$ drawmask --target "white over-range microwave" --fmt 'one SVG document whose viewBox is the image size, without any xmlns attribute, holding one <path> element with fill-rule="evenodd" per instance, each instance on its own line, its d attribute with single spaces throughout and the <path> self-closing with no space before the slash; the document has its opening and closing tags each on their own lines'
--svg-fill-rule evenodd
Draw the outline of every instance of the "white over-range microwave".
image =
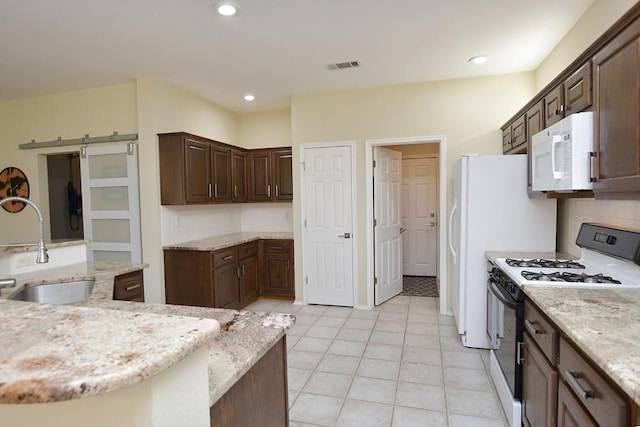
<svg viewBox="0 0 640 427">
<path fill-rule="evenodd" d="M 571 115 L 532 136 L 531 161 L 532 191 L 559 191 L 589 190 L 593 188 L 591 167 L 592 161 L 591 154 L 593 150 L 593 112 L 584 112 Z"/>
</svg>

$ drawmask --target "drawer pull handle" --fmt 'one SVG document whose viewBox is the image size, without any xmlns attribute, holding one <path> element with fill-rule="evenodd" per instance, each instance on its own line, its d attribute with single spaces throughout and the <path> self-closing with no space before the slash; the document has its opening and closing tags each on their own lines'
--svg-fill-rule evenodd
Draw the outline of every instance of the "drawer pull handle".
<svg viewBox="0 0 640 427">
<path fill-rule="evenodd" d="M 270 248 L 273 250 L 281 250 L 285 249 L 281 246 L 274 246 Z"/>
<path fill-rule="evenodd" d="M 231 255 L 227 256 L 226 255 L 223 259 L 223 261 L 231 260 L 234 257 Z"/>
<path fill-rule="evenodd" d="M 582 387 L 578 381 L 580 374 L 577 372 L 572 372 L 568 370 L 565 373 L 565 377 L 572 388 L 578 395 L 584 399 L 594 398 L 595 396 L 591 390 L 586 390 Z"/>
<path fill-rule="evenodd" d="M 134 285 L 130 285 L 132 286 L 125 287 L 125 291 L 129 292 L 130 291 L 140 288 L 141 286 L 140 284 L 136 284 Z"/>
<path fill-rule="evenodd" d="M 536 322 L 528 319 L 525 320 L 525 325 L 527 329 L 530 333 L 534 335 L 538 335 L 543 334 L 543 331 L 536 326 Z"/>
</svg>

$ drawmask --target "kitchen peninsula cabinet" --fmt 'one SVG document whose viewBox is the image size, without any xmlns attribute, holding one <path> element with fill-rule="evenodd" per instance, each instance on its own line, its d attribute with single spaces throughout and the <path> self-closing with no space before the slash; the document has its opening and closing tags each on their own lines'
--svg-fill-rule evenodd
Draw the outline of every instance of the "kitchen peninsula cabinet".
<svg viewBox="0 0 640 427">
<path fill-rule="evenodd" d="M 289 148 L 277 148 L 275 149 L 252 150 L 249 155 L 250 170 L 249 174 L 250 178 L 250 190 L 249 201 L 256 202 L 279 201 L 289 201 L 293 200 L 292 159 L 292 150 Z"/>
<path fill-rule="evenodd" d="M 261 292 L 264 295 L 275 297 L 283 297 L 290 298 L 294 297 L 293 274 L 293 246 L 292 241 L 276 240 L 263 240 L 263 279 L 264 279 Z"/>
<path fill-rule="evenodd" d="M 593 57 L 594 69 L 595 113 L 594 122 L 595 173 L 594 192 L 597 198 L 640 198 L 640 103 L 638 99 L 640 91 L 640 19 L 639 17 Z"/>
<path fill-rule="evenodd" d="M 119 300 L 140 302 L 144 302 L 144 288 L 143 271 L 139 270 L 116 276 L 114 279 L 114 285 L 113 300 Z"/>
<path fill-rule="evenodd" d="M 201 204 L 231 202 L 231 148 L 224 144 L 186 133 L 171 133 L 167 134 L 159 134 L 159 150 L 161 197 L 161 204 L 168 205 Z"/>
</svg>

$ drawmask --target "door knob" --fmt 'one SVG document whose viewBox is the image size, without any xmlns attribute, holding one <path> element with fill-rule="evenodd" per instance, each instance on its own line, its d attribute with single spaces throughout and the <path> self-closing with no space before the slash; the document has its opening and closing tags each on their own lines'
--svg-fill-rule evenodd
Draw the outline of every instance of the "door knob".
<svg viewBox="0 0 640 427">
<path fill-rule="evenodd" d="M 428 225 L 432 227 L 435 227 L 436 225 L 436 223 L 434 222 L 430 222 Z"/>
<path fill-rule="evenodd" d="M 407 231 L 406 229 L 401 227 L 400 229 L 400 233 L 403 233 Z"/>
<path fill-rule="evenodd" d="M 351 238 L 351 234 L 349 233 L 345 233 L 341 235 L 338 235 L 338 237 L 345 238 L 345 239 L 349 239 Z"/>
</svg>

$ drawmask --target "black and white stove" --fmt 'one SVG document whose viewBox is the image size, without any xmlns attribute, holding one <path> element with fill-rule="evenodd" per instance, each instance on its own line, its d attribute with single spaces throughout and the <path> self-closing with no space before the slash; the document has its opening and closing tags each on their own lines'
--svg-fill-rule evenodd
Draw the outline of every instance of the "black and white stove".
<svg viewBox="0 0 640 427">
<path fill-rule="evenodd" d="M 533 259 L 499 258 L 494 261 L 506 281 L 511 281 L 516 285 L 508 289 L 516 301 L 523 301 L 524 295 L 518 287 L 525 286 L 548 286 L 606 288 L 640 288 L 640 232 L 619 229 L 588 223 L 583 223 L 575 243 L 581 247 L 581 256 L 578 260 L 558 259 Z"/>
</svg>

